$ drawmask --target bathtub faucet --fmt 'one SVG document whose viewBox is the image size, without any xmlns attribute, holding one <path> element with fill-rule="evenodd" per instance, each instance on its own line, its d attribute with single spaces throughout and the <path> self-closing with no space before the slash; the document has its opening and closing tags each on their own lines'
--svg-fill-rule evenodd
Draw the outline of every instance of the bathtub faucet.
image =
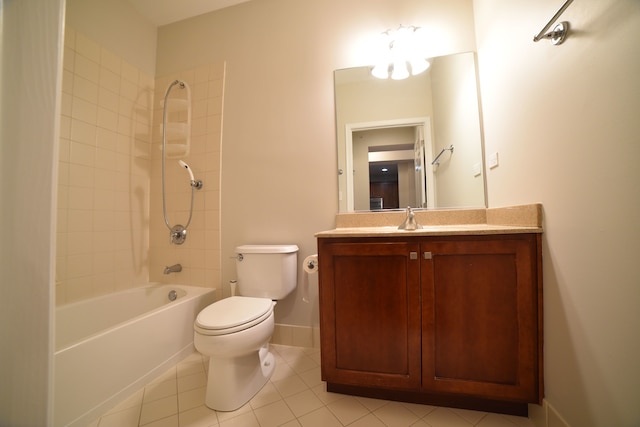
<svg viewBox="0 0 640 427">
<path fill-rule="evenodd" d="M 173 272 L 179 272 L 183 269 L 182 268 L 181 264 L 177 264 L 170 266 L 166 266 L 164 269 L 164 274 L 167 275 Z"/>
</svg>

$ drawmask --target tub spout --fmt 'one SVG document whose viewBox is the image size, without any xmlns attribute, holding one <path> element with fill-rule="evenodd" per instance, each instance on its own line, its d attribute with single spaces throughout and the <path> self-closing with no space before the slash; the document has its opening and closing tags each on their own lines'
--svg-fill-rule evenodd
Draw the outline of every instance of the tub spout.
<svg viewBox="0 0 640 427">
<path fill-rule="evenodd" d="M 170 266 L 166 266 L 164 269 L 164 274 L 167 275 L 173 272 L 179 272 L 183 269 L 182 268 L 181 264 L 177 264 Z"/>
</svg>

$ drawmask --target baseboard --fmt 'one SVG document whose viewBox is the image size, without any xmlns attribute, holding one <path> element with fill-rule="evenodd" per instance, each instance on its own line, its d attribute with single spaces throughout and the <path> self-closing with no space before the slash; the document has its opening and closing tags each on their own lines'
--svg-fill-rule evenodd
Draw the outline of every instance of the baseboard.
<svg viewBox="0 0 640 427">
<path fill-rule="evenodd" d="M 536 427 L 571 427 L 551 404 L 548 401 L 544 400 L 542 405 L 529 405 L 529 417 L 530 419 Z"/>
<path fill-rule="evenodd" d="M 312 348 L 320 348 L 320 339 L 319 326 L 312 327 L 310 326 L 303 326 L 280 324 L 275 324 L 274 332 L 270 342 L 274 344 L 288 345 L 293 346 Z"/>
</svg>

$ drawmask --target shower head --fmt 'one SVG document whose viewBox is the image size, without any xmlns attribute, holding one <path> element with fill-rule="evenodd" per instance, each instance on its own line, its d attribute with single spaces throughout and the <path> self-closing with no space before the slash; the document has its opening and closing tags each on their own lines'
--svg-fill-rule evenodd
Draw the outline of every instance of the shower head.
<svg viewBox="0 0 640 427">
<path fill-rule="evenodd" d="M 201 180 L 196 181 L 195 179 L 192 171 L 188 164 L 182 160 L 179 160 L 178 162 L 180 166 L 184 168 L 188 171 L 190 178 L 190 184 L 193 188 L 198 189 L 198 190 L 202 188 L 203 184 Z"/>
<path fill-rule="evenodd" d="M 194 182 L 195 180 L 193 173 L 191 169 L 188 165 L 187 163 L 182 160 L 179 160 L 178 162 L 181 167 L 185 168 L 188 172 L 189 173 L 191 182 Z"/>
</svg>

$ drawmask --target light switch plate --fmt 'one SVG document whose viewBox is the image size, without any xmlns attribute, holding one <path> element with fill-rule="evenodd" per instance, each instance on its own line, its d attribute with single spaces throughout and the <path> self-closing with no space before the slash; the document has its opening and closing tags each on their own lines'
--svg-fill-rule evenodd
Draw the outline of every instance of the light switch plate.
<svg viewBox="0 0 640 427">
<path fill-rule="evenodd" d="M 498 166 L 499 166 L 499 159 L 498 152 L 493 152 L 495 153 L 490 154 L 488 158 L 488 165 L 490 169 L 492 169 Z"/>
<path fill-rule="evenodd" d="M 476 177 L 482 174 L 482 167 L 481 162 L 478 162 L 473 165 L 473 176 Z"/>
</svg>

